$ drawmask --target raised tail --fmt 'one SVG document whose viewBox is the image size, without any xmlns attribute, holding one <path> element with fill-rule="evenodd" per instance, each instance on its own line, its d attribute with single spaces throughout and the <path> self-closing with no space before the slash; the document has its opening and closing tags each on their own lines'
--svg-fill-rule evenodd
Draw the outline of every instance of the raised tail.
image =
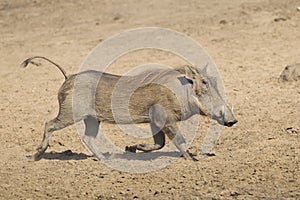
<svg viewBox="0 0 300 200">
<path fill-rule="evenodd" d="M 20 65 L 25 68 L 26 67 L 27 67 L 30 62 L 34 59 L 38 58 L 43 59 L 51 63 L 57 67 L 62 73 L 66 81 L 67 79 L 68 78 L 64 69 L 59 65 L 49 59 L 45 57 L 39 56 L 33 56 L 35 57 L 31 57 L 27 59 L 24 61 L 22 61 L 24 62 Z"/>
</svg>

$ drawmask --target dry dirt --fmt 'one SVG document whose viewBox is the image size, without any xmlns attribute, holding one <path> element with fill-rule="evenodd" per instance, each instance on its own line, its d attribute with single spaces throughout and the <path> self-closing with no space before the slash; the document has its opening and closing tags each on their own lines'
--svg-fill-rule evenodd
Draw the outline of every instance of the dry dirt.
<svg viewBox="0 0 300 200">
<path fill-rule="evenodd" d="M 297 9 L 300 5 L 298 0 L 262 0 L 162 1 L 140 1 L 136 0 L 124 1 L 86 1 L 0 0 L 0 67 L 1 111 L 0 134 L 0 199 L 7 199 L 246 199 L 300 199 L 300 90 L 299 83 L 278 83 L 277 78 L 285 65 L 300 62 L 300 13 Z M 216 156 L 208 157 L 198 162 L 187 161 L 181 158 L 174 163 L 159 171 L 142 174 L 123 173 L 113 169 L 94 159 L 82 144 L 73 126 L 54 133 L 44 159 L 37 162 L 30 161 L 26 156 L 33 154 L 41 140 L 44 121 L 54 118 L 58 110 L 56 95 L 63 78 L 57 69 L 42 61 L 36 61 L 42 65 L 38 67 L 32 65 L 24 70 L 18 65 L 28 57 L 36 55 L 46 56 L 54 60 L 64 67 L 69 74 L 78 72 L 78 68 L 89 53 L 99 42 L 130 28 L 146 27 L 147 26 L 169 28 L 186 34 L 200 43 L 215 61 L 223 78 L 228 100 L 234 107 L 239 123 L 231 128 L 224 128 L 220 140 L 213 152 Z M 129 69 L 145 62 L 153 62 L 173 65 L 178 63 L 177 58 L 161 52 L 141 52 L 138 56 L 130 53 L 112 66 L 111 71 L 121 74 Z M 200 147 L 202 136 L 206 133 L 204 129 L 199 131 L 191 146 L 192 150 Z M 207 120 L 201 117 L 203 126 Z M 113 139 L 119 140 L 116 132 Z M 124 140 L 121 145 L 129 145 Z"/>
</svg>

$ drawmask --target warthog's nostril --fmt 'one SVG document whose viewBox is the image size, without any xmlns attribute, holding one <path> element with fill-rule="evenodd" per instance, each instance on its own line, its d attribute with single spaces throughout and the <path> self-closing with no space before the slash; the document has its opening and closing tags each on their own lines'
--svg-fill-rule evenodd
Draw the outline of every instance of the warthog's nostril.
<svg viewBox="0 0 300 200">
<path fill-rule="evenodd" d="M 235 120 L 227 122 L 225 125 L 229 127 L 233 126 L 234 124 L 238 122 L 236 119 Z"/>
</svg>

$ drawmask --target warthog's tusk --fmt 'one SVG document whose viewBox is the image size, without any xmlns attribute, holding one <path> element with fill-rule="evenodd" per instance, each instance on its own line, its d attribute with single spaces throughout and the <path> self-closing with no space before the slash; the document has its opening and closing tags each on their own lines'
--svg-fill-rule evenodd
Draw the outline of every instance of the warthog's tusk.
<svg viewBox="0 0 300 200">
<path fill-rule="evenodd" d="M 196 98 L 198 97 L 193 96 L 194 100 L 195 100 L 197 105 L 202 112 L 206 115 L 208 116 L 209 112 L 208 111 L 202 104 L 203 103 L 200 103 L 198 99 Z"/>
<path fill-rule="evenodd" d="M 225 117 L 225 106 L 223 104 L 221 111 L 221 116 L 224 117 Z"/>
</svg>

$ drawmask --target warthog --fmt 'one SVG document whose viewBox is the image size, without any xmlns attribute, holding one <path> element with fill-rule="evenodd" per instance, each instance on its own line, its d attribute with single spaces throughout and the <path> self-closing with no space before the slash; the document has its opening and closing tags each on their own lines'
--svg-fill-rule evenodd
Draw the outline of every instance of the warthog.
<svg viewBox="0 0 300 200">
<path fill-rule="evenodd" d="M 186 159 L 194 159 L 183 147 L 185 140 L 176 124 L 177 121 L 185 120 L 196 114 L 205 115 L 215 120 L 222 125 L 230 127 L 234 125 L 237 121 L 231 109 L 228 107 L 216 88 L 216 83 L 210 79 L 205 75 L 205 71 L 201 71 L 195 67 L 191 66 L 185 66 L 177 70 L 169 69 L 146 70 L 133 76 L 120 76 L 103 72 L 90 70 L 67 76 L 65 72 L 59 65 L 44 57 L 36 56 L 25 60 L 22 64 L 25 68 L 34 58 L 40 58 L 48 61 L 57 66 L 66 79 L 58 91 L 59 111 L 57 117 L 45 123 L 44 133 L 42 143 L 37 149 L 37 153 L 33 156 L 35 160 L 41 159 L 48 146 L 50 137 L 53 131 L 62 129 L 83 119 L 87 131 L 91 122 L 96 122 L 99 127 L 101 121 L 124 124 L 135 123 L 150 123 L 152 133 L 154 140 L 154 144 L 139 144 L 126 147 L 126 150 L 133 152 L 137 150 L 148 152 L 161 149 L 165 144 L 165 133 Z M 117 108 L 126 109 L 129 113 L 129 117 L 120 113 L 114 113 L 112 109 L 112 103 L 114 99 Z M 128 90 L 138 83 L 140 86 L 131 94 L 128 106 L 124 99 L 128 94 Z M 119 81 L 122 83 L 121 89 L 113 96 L 115 88 Z M 85 134 L 92 136 L 98 133 L 89 133 L 89 130 Z"/>
<path fill-rule="evenodd" d="M 300 63 L 295 63 L 297 64 L 288 65 L 286 66 L 280 75 L 279 80 L 280 81 L 284 82 L 289 81 L 296 81 L 300 80 Z"/>
</svg>

